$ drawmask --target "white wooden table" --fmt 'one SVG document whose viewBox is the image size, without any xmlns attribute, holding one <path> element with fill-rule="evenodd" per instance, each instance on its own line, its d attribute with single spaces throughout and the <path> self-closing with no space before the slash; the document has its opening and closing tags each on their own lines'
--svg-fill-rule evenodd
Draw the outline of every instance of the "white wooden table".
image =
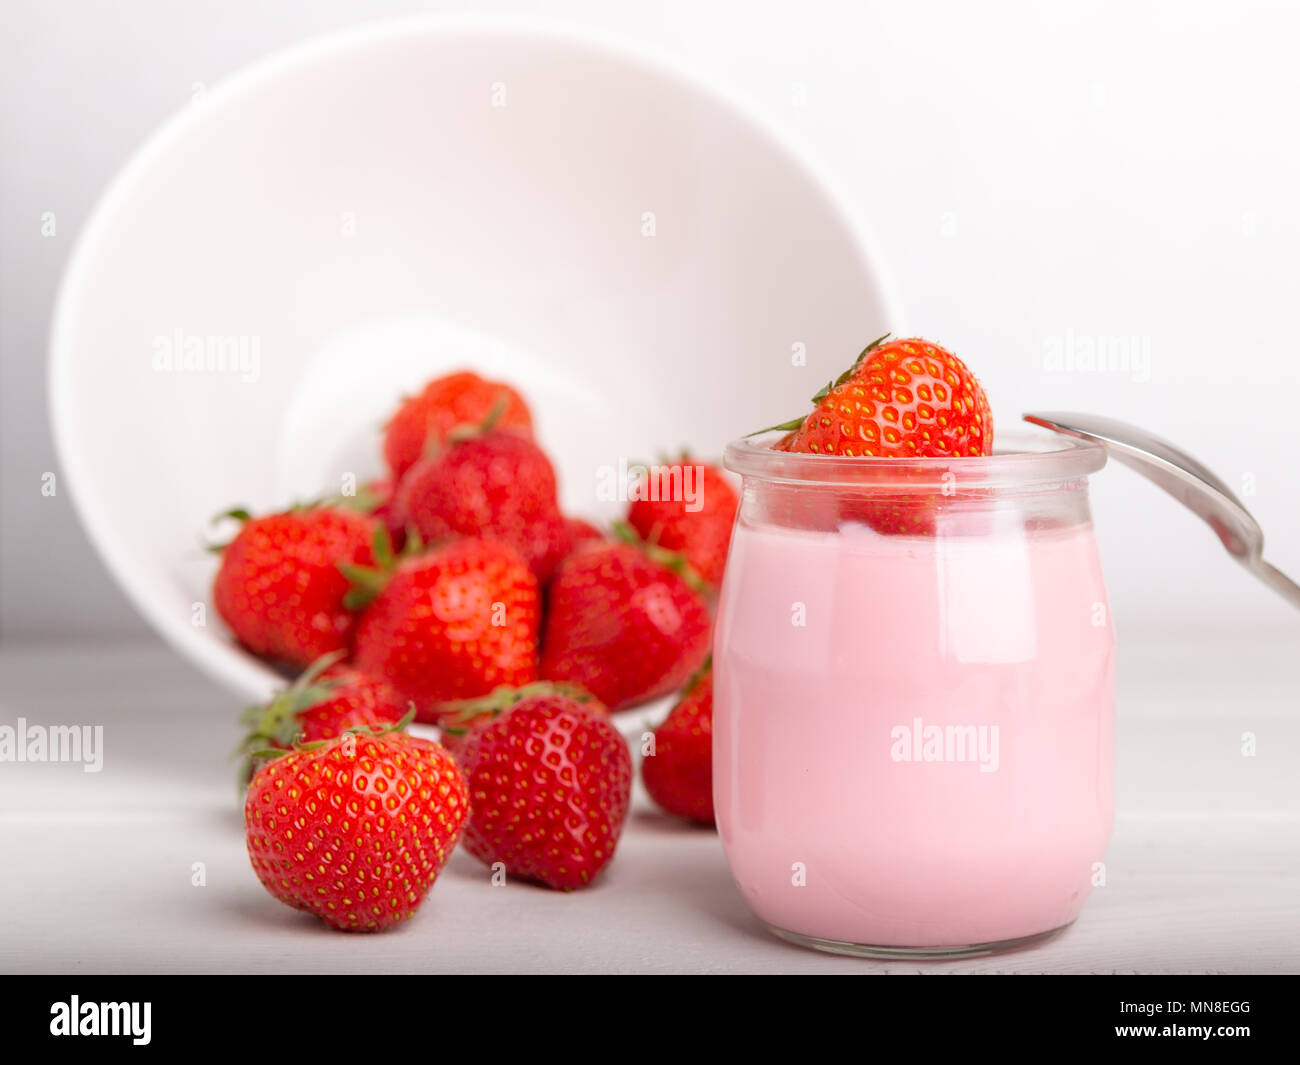
<svg viewBox="0 0 1300 1065">
<path fill-rule="evenodd" d="M 236 702 L 158 644 L 6 644 L 0 651 L 0 722 L 103 724 L 105 768 L 93 774 L 76 765 L 0 764 L 0 972 L 578 972 L 1298 972 L 1300 964 L 1300 632 L 1287 630 L 1219 645 L 1196 637 L 1150 645 L 1121 642 L 1117 823 L 1108 857 L 1109 883 L 1094 894 L 1074 928 L 1038 950 L 954 963 L 885 963 L 825 956 L 776 941 L 757 926 L 731 882 L 716 835 L 662 819 L 640 795 L 614 862 L 597 886 L 568 896 L 521 884 L 491 887 L 484 866 L 458 851 L 416 918 L 397 932 L 372 936 L 340 935 L 270 899 L 255 879 L 246 858 L 230 752 L 237 739 Z M 1244 758 L 1241 736 L 1254 733 L 1258 753 Z M 206 885 L 193 885 L 195 862 L 204 862 Z"/>
</svg>

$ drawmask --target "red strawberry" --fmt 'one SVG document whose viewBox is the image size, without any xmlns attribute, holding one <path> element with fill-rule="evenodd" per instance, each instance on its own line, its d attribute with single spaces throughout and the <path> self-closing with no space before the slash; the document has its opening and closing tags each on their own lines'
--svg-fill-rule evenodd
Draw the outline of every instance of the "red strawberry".
<svg viewBox="0 0 1300 1065">
<path fill-rule="evenodd" d="M 703 824 L 714 824 L 712 781 L 712 712 L 713 690 L 711 670 L 708 661 L 689 683 L 667 718 L 654 732 L 654 753 L 642 760 L 642 776 L 647 791 L 653 800 L 665 810 L 680 817 Z"/>
<path fill-rule="evenodd" d="M 850 369 L 812 398 L 816 408 L 804 418 L 775 428 L 795 430 L 787 450 L 830 455 L 900 457 L 906 458 L 987 455 L 992 453 L 993 431 L 991 411 L 982 387 L 963 362 L 946 349 L 916 337 L 885 342 L 884 336 L 866 347 Z"/>
<path fill-rule="evenodd" d="M 389 575 L 357 568 L 348 571 L 358 582 L 357 604 L 371 599 L 358 624 L 353 645 L 356 668 L 388 679 L 402 699 L 415 702 L 420 721 L 436 721 L 442 703 L 486 694 L 502 684 L 519 685 L 536 679 L 540 602 L 537 582 L 518 553 L 504 544 L 467 538 L 399 562 Z"/>
<path fill-rule="evenodd" d="M 242 780 L 248 781 L 254 767 L 248 756 L 268 748 L 286 749 L 296 743 L 332 739 L 355 727 L 392 725 L 402 719 L 406 710 L 393 688 L 386 681 L 341 664 L 342 651 L 318 660 L 265 706 L 250 706 L 240 718 L 248 731 L 241 748 L 246 756 Z"/>
<path fill-rule="evenodd" d="M 471 814 L 465 835 L 465 849 L 486 864 L 503 863 L 507 874 L 541 882 L 555 889 L 569 890 L 589 884 L 611 860 L 628 812 L 632 774 L 631 758 L 625 739 L 610 722 L 573 699 L 557 694 L 534 694 L 474 725 L 461 742 L 458 758 L 469 784 Z"/>
<path fill-rule="evenodd" d="M 556 479 L 550 460 L 531 440 L 506 432 L 492 431 L 451 441 L 444 450 L 420 460 L 406 474 L 397 493 L 397 510 L 405 526 L 417 530 L 426 543 L 457 536 L 480 536 L 507 544 L 519 551 L 541 581 L 545 581 L 567 549 L 564 521 L 556 500 Z"/>
<path fill-rule="evenodd" d="M 656 547 L 622 542 L 591 543 L 565 558 L 549 588 L 549 608 L 543 644 L 541 675 L 544 679 L 577 683 L 614 711 L 659 697 L 680 688 L 701 663 L 708 650 L 711 625 L 708 605 L 698 590 L 699 581 L 680 559 Z M 635 538 L 635 533 L 623 529 L 621 535 Z"/>
<path fill-rule="evenodd" d="M 937 458 L 991 455 L 994 425 L 986 395 L 976 378 L 953 353 L 918 337 L 887 342 L 883 336 L 866 347 L 851 368 L 813 397 L 815 408 L 807 417 L 774 428 L 792 431 L 774 446 L 780 450 L 852 457 Z M 839 508 L 841 520 L 862 521 L 883 533 L 922 535 L 933 534 L 943 495 L 931 487 L 937 475 L 922 471 L 914 476 L 890 478 L 888 483 L 864 481 L 863 488 L 843 487 Z"/>
<path fill-rule="evenodd" d="M 338 567 L 342 564 L 371 565 L 375 523 L 364 515 L 340 508 L 318 507 L 247 519 L 233 541 L 224 548 L 212 592 L 217 611 L 245 647 L 257 654 L 303 668 L 318 658 L 347 647 L 355 618 L 343 603 L 350 584 Z M 247 518 L 243 511 L 231 514 Z"/>
<path fill-rule="evenodd" d="M 629 506 L 627 521 L 644 539 L 681 554 L 700 577 L 711 586 L 720 584 L 724 569 L 734 520 L 739 501 L 736 493 L 720 469 L 684 458 L 677 464 L 649 468 L 646 494 L 659 498 L 637 498 Z"/>
<path fill-rule="evenodd" d="M 497 407 L 501 409 L 496 427 L 531 437 L 532 423 L 528 407 L 516 391 L 504 383 L 488 381 L 471 372 L 456 372 L 430 381 L 419 394 L 405 400 L 385 427 L 384 454 L 394 479 L 398 479 L 432 447 L 442 444 L 451 430 L 463 424 L 478 423 Z"/>
<path fill-rule="evenodd" d="M 456 844 L 468 811 L 467 783 L 450 755 L 435 743 L 392 730 L 381 734 L 349 733 L 315 746 L 296 749 L 260 768 L 249 787 L 245 805 L 246 842 L 253 869 L 267 890 L 283 903 L 316 914 L 334 929 L 377 932 L 412 917 Z"/>
</svg>

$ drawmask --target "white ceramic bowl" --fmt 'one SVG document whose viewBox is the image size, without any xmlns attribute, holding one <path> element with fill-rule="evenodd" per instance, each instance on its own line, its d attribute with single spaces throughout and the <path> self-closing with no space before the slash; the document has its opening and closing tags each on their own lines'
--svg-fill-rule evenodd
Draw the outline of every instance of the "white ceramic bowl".
<svg viewBox="0 0 1300 1065">
<path fill-rule="evenodd" d="M 569 511 L 607 518 L 617 504 L 598 499 L 598 468 L 689 444 L 709 455 L 739 433 L 791 414 L 870 337 L 899 322 L 862 235 L 810 168 L 721 96 L 665 66 L 604 43 L 512 22 L 444 18 L 390 23 L 315 40 L 262 61 L 191 103 L 148 140 L 106 192 L 80 238 L 61 288 L 51 339 L 50 393 L 57 446 L 76 507 L 107 565 L 149 623 L 201 668 L 245 697 L 262 698 L 282 679 L 236 646 L 208 604 L 214 561 L 200 547 L 211 515 L 237 502 L 264 512 L 381 471 L 379 427 L 399 396 L 434 374 L 467 365 L 515 382 L 532 402 L 540 439 L 555 459 Z M 244 371 L 164 368 L 193 342 L 245 344 Z M 807 350 L 807 367 L 792 366 L 797 344 Z"/>
</svg>

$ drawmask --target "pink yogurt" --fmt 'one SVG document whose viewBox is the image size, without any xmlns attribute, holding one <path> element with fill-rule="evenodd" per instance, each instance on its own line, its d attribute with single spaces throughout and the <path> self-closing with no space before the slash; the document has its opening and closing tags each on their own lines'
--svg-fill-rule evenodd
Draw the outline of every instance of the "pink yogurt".
<svg viewBox="0 0 1300 1065">
<path fill-rule="evenodd" d="M 1112 823 L 1114 638 L 1091 522 L 1033 531 L 1013 512 L 993 515 L 973 535 L 895 536 L 849 522 L 824 532 L 753 523 L 743 508 L 731 548 L 715 634 L 714 785 L 718 826 L 734 877 L 754 913 L 780 934 L 829 949 L 885 948 L 863 953 L 961 953 L 1048 933 L 1074 921 L 1100 871 Z"/>
</svg>

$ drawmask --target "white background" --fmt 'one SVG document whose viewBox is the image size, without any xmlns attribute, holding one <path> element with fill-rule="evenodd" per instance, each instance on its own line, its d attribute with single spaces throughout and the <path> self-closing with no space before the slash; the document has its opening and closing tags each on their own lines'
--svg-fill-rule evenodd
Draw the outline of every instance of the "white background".
<svg viewBox="0 0 1300 1065">
<path fill-rule="evenodd" d="M 1300 266 L 1300 68 L 1293 55 L 1300 17 L 1282 4 L 1082 4 L 582 2 L 482 3 L 477 12 L 516 12 L 613 36 L 671 60 L 732 92 L 816 163 L 873 230 L 913 330 L 953 347 L 977 370 L 1004 426 L 1028 408 L 1094 410 L 1137 421 L 1186 446 L 1238 488 L 1265 528 L 1273 562 L 1300 575 L 1300 493 L 1296 473 Z M 45 409 L 44 348 L 54 289 L 72 243 L 102 187 L 149 132 L 194 93 L 261 55 L 312 34 L 374 18 L 467 6 L 394 0 L 117 0 L 111 3 L 4 0 L 0 41 L 0 492 L 0 633 L 7 637 L 134 634 L 143 628 L 94 557 L 63 494 L 42 498 L 40 476 L 56 468 Z M 1119 633 L 1229 635 L 1297 625 L 1294 611 L 1236 569 L 1206 529 L 1127 470 L 1115 467 L 1098 478 L 1093 496 Z M 1065 371 L 1046 365 L 1051 346 L 1067 337 L 1134 336 L 1151 351 L 1150 375 Z M 43 213 L 56 213 L 57 236 L 41 236 Z"/>
</svg>

